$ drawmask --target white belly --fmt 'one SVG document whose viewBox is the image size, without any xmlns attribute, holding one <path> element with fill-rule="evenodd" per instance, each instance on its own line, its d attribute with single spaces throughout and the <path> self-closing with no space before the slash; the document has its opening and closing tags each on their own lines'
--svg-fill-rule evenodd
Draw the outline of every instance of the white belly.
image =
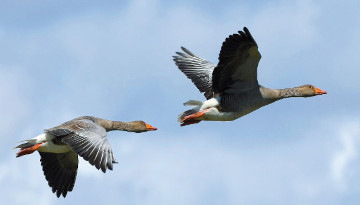
<svg viewBox="0 0 360 205">
<path fill-rule="evenodd" d="M 210 121 L 232 121 L 244 115 L 243 113 L 235 112 L 219 112 L 217 108 L 210 108 L 209 110 L 204 113 L 204 115 L 198 118 L 199 120 Z"/>
<path fill-rule="evenodd" d="M 250 109 L 246 111 L 240 112 L 221 112 L 216 108 L 210 108 L 209 111 L 205 112 L 204 115 L 198 118 L 199 120 L 210 121 L 232 121 L 237 119 L 243 116 L 248 114 L 257 109 Z"/>
</svg>

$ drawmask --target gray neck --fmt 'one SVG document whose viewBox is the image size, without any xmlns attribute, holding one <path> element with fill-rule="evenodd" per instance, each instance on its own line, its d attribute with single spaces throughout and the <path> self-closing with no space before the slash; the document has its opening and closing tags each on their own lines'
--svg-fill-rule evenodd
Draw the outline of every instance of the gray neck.
<svg viewBox="0 0 360 205">
<path fill-rule="evenodd" d="M 280 99 L 285 98 L 281 96 L 281 93 L 282 89 L 272 89 L 261 86 L 260 87 L 260 92 L 262 97 L 266 99 L 271 99 L 275 101 Z"/>
<path fill-rule="evenodd" d="M 126 131 L 130 131 L 131 129 L 131 124 L 127 122 L 113 121 L 111 121 L 112 125 L 111 128 L 107 129 L 107 131 L 118 130 Z"/>
<path fill-rule="evenodd" d="M 97 124 L 105 128 L 107 132 L 110 131 L 115 130 L 119 130 L 128 131 L 130 127 L 130 124 L 126 122 L 114 121 L 107 120 L 99 118 L 91 117 L 92 120 Z"/>
<path fill-rule="evenodd" d="M 301 97 L 301 93 L 297 90 L 299 89 L 293 88 L 287 88 L 283 89 L 279 89 L 280 93 L 279 91 L 279 97 L 282 98 L 297 97 Z"/>
</svg>

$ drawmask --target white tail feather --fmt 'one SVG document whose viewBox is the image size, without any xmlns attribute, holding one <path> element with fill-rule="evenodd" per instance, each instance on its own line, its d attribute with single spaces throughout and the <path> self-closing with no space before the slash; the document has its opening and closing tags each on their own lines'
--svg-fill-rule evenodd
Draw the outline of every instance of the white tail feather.
<svg viewBox="0 0 360 205">
<path fill-rule="evenodd" d="M 20 149 L 28 147 L 34 145 L 31 143 L 27 142 L 22 144 L 21 144 L 13 148 L 14 149 L 20 148 Z"/>
<path fill-rule="evenodd" d="M 203 102 L 195 100 L 190 100 L 182 104 L 185 106 L 200 106 L 204 103 Z"/>
<path fill-rule="evenodd" d="M 14 149 L 20 148 L 20 149 L 28 147 L 36 144 L 39 143 L 37 138 L 41 137 L 44 134 L 40 135 L 35 138 L 24 140 L 23 140 L 17 143 L 23 143 L 13 148 Z"/>
</svg>

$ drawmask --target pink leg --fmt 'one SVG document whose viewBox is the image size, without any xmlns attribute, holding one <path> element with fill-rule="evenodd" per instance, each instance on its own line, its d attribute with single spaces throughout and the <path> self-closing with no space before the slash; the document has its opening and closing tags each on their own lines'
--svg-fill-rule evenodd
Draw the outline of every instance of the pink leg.
<svg viewBox="0 0 360 205">
<path fill-rule="evenodd" d="M 210 109 L 204 109 L 204 110 L 188 115 L 183 118 L 181 122 L 181 126 L 185 126 L 187 125 L 199 123 L 201 120 L 196 119 L 198 118 L 205 114 L 205 112 L 209 110 Z"/>
<path fill-rule="evenodd" d="M 181 122 L 183 122 L 193 120 L 198 120 L 195 118 L 198 118 L 202 116 L 202 114 L 203 116 L 205 112 L 209 110 L 210 109 L 205 109 L 203 110 L 198 112 L 185 116 Z"/>
<path fill-rule="evenodd" d="M 24 148 L 20 149 L 21 150 L 17 153 L 16 157 L 20 157 L 27 154 L 30 154 L 37 150 L 43 142 L 36 144 L 29 147 Z"/>
</svg>

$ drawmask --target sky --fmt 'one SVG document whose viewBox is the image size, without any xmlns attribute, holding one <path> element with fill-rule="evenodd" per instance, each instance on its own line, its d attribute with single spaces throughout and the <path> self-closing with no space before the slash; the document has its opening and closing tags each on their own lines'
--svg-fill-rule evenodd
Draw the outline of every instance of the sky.
<svg viewBox="0 0 360 205">
<path fill-rule="evenodd" d="M 121 204 L 213 205 L 228 204 L 360 204 L 360 113 L 359 109 L 360 97 L 359 66 L 360 41 L 359 0 L 341 2 L 333 0 L 217 1 L 162 1 L 158 0 L 118 1 L 39 1 L 1 1 L 0 14 L 0 135 L 2 140 L 0 154 L 0 196 L 4 204 Z M 177 115 L 186 109 L 181 103 L 191 100 L 205 100 L 196 88 L 177 68 L 171 58 L 183 45 L 197 55 L 216 64 L 221 44 L 226 37 L 241 30 L 245 25 L 257 41 L 262 57 L 258 69 L 258 80 L 261 85 L 272 88 L 287 88 L 309 83 L 329 93 L 318 97 L 284 99 L 231 122 L 208 122 L 182 127 L 177 123 Z M 81 159 L 74 189 L 65 199 L 55 197 L 45 179 L 37 153 L 15 159 L 17 142 L 40 135 L 43 130 L 82 115 L 90 115 L 111 120 L 127 121 L 142 120 L 159 129 L 154 132 L 141 133 L 109 132 L 108 137 L 118 164 L 105 174 Z"/>
</svg>

